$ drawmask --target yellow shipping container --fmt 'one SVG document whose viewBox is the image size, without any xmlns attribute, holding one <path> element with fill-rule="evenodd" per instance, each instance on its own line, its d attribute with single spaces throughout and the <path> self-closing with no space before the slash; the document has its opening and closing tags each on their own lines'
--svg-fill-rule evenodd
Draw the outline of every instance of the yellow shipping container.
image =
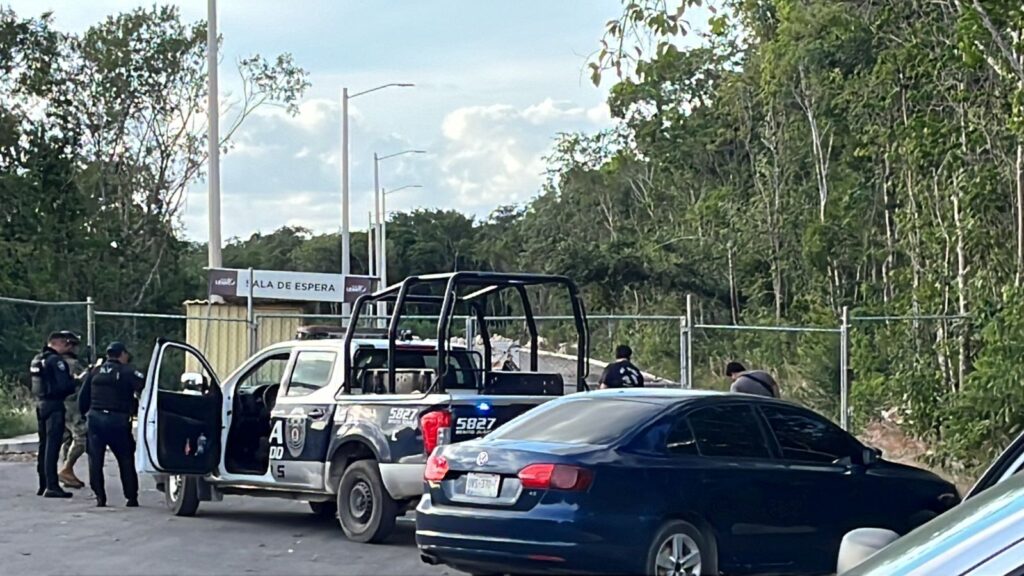
<svg viewBox="0 0 1024 576">
<path fill-rule="evenodd" d="M 214 303 L 203 300 L 185 302 L 186 314 L 186 342 L 202 352 L 219 377 L 224 378 L 250 357 L 249 342 L 249 327 L 246 321 L 247 306 L 230 303 Z M 280 318 L 272 315 L 297 315 L 302 313 L 301 306 L 284 304 L 254 305 L 254 313 L 257 319 L 257 340 L 255 351 L 275 343 L 294 339 L 298 327 L 302 324 L 301 319 L 296 317 Z M 191 360 L 185 365 L 188 371 L 198 371 L 198 367 Z"/>
</svg>

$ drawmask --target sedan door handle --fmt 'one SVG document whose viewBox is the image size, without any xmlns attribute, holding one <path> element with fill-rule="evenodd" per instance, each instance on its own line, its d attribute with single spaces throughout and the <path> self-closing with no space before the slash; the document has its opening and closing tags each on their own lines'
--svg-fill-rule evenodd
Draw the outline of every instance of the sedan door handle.
<svg viewBox="0 0 1024 576">
<path fill-rule="evenodd" d="M 323 409 L 316 408 L 308 411 L 308 417 L 312 419 L 318 419 L 324 417 L 326 413 Z"/>
</svg>

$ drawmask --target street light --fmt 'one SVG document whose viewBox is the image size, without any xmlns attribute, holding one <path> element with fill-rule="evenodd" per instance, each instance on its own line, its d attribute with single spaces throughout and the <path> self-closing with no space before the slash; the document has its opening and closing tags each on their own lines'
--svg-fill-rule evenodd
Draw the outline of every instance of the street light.
<svg viewBox="0 0 1024 576">
<path fill-rule="evenodd" d="M 349 132 L 348 103 L 350 99 L 391 87 L 413 87 L 413 83 L 390 83 L 350 95 L 347 87 L 342 89 L 341 101 L 342 107 L 341 177 L 342 181 L 342 208 L 341 212 L 342 220 L 342 274 L 347 276 L 350 272 L 350 229 L 349 206 Z M 349 304 L 343 304 L 343 315 L 347 315 L 349 311 Z"/>
<path fill-rule="evenodd" d="M 370 256 L 370 263 L 371 275 L 379 274 L 381 267 L 380 263 L 383 257 L 383 253 L 379 246 L 374 246 L 381 242 L 373 242 L 381 237 L 380 227 L 382 222 L 379 177 L 379 163 L 384 160 L 404 155 L 413 154 L 426 154 L 426 150 L 411 149 L 383 156 L 379 156 L 375 151 L 374 156 L 374 202 L 375 218 L 371 223 L 373 230 L 369 240 L 368 245 Z"/>
<path fill-rule="evenodd" d="M 391 194 L 404 190 L 414 188 L 424 188 L 421 185 L 415 184 L 400 187 L 390 191 L 381 190 L 381 209 L 385 216 L 381 223 L 381 258 L 380 281 L 382 287 L 387 287 L 387 281 L 386 224 L 386 197 Z"/>
</svg>

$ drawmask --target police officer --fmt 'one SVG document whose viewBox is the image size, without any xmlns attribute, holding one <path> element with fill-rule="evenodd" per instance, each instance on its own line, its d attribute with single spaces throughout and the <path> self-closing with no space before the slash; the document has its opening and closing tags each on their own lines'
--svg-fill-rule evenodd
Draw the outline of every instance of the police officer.
<svg viewBox="0 0 1024 576">
<path fill-rule="evenodd" d="M 39 442 L 37 461 L 39 486 L 37 494 L 49 498 L 71 498 L 71 493 L 65 491 L 60 487 L 57 467 L 61 444 L 63 440 L 65 427 L 65 398 L 74 392 L 75 384 L 68 365 L 62 355 L 73 351 L 80 340 L 77 335 L 70 331 L 61 331 L 49 334 L 47 345 L 33 359 L 30 365 L 32 392 L 36 399 L 36 408 Z"/>
<path fill-rule="evenodd" d="M 644 387 L 644 379 L 640 370 L 631 361 L 633 350 L 627 345 L 623 344 L 616 347 L 615 354 L 615 361 L 607 365 L 600 378 L 600 389 L 632 387 Z"/>
<path fill-rule="evenodd" d="M 106 361 L 87 376 L 79 396 L 79 406 L 82 413 L 86 415 L 88 435 L 87 450 L 89 465 L 89 483 L 96 497 L 98 508 L 106 505 L 103 466 L 107 446 L 111 449 L 117 461 L 123 490 L 128 507 L 138 507 L 138 479 L 134 465 L 135 442 L 132 434 L 131 419 L 137 395 L 144 388 L 144 375 L 130 366 L 130 355 L 122 342 L 111 342 L 106 351 Z"/>
</svg>

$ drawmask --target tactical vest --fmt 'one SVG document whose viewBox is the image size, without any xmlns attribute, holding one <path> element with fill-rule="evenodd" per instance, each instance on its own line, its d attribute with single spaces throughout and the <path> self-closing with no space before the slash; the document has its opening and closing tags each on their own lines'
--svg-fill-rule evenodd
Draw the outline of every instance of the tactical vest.
<svg viewBox="0 0 1024 576">
<path fill-rule="evenodd" d="M 121 376 L 124 366 L 118 362 L 106 361 L 97 369 L 92 377 L 90 396 L 90 410 L 104 410 L 112 412 L 128 414 L 132 412 L 134 398 L 133 392 L 128 384 L 121 381 Z"/>
<path fill-rule="evenodd" d="M 44 375 L 44 365 L 48 354 L 43 351 L 34 357 L 30 364 L 31 391 L 34 396 L 39 399 L 44 399 L 51 394 L 51 379 L 48 375 Z"/>
</svg>

